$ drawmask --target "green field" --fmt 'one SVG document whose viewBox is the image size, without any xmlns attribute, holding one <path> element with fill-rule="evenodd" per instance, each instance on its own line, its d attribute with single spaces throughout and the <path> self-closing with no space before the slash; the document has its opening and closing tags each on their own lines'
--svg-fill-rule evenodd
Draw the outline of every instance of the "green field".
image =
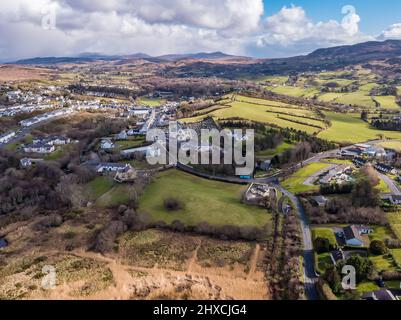
<svg viewBox="0 0 401 320">
<path fill-rule="evenodd" d="M 205 115 L 179 120 L 185 122 L 196 122 L 201 120 L 208 116 L 212 116 L 215 120 L 220 120 L 236 118 L 269 124 L 284 128 L 291 128 L 313 134 L 319 131 L 320 129 L 312 126 L 326 127 L 325 122 L 318 120 L 310 119 L 299 117 L 302 116 L 306 116 L 315 118 L 319 117 L 310 110 L 304 109 L 278 102 L 252 98 L 243 97 L 239 96 L 235 102 L 230 103 L 231 107 L 219 109 Z M 293 121 L 301 122 L 300 124 Z M 286 114 L 278 114 L 281 112 Z"/>
<path fill-rule="evenodd" d="M 109 208 L 107 207 L 117 207 L 120 205 L 127 205 L 131 198 L 130 195 L 130 191 L 132 187 L 129 185 L 123 184 L 119 184 L 121 185 L 116 185 L 113 187 L 108 191 L 99 197 L 96 201 L 96 206 Z"/>
<path fill-rule="evenodd" d="M 394 96 L 377 96 L 376 95 L 375 100 L 380 103 L 381 107 L 381 108 L 385 109 L 396 110 L 401 111 L 401 107 L 396 103 L 396 97 Z"/>
<path fill-rule="evenodd" d="M 344 94 L 336 99 L 335 102 L 340 103 L 347 105 L 355 105 L 367 108 L 368 109 L 374 108 L 377 106 L 376 105 L 370 95 L 362 91 L 358 91 L 356 92 L 355 92 Z"/>
<path fill-rule="evenodd" d="M 113 187 L 114 183 L 113 179 L 109 177 L 105 176 L 101 176 L 96 178 L 92 181 L 87 184 L 88 190 L 90 194 L 91 198 L 95 200 L 107 192 Z"/>
<path fill-rule="evenodd" d="M 399 239 L 401 240 L 401 213 L 389 213 L 388 216 L 388 218 L 391 228 L 398 238 Z"/>
<path fill-rule="evenodd" d="M 275 156 L 276 155 L 281 154 L 288 150 L 291 150 L 294 146 L 295 145 L 291 144 L 284 142 L 274 149 L 263 150 L 256 153 L 256 156 L 259 158 L 270 158 Z"/>
<path fill-rule="evenodd" d="M 391 149 L 397 151 L 401 151 L 401 141 L 388 141 L 378 144 L 384 148 L 389 149 Z"/>
<path fill-rule="evenodd" d="M 298 97 L 311 98 L 320 94 L 320 91 L 316 88 L 304 88 L 300 87 L 284 86 L 278 86 L 276 87 L 267 87 L 267 89 L 275 93 L 294 97 Z"/>
<path fill-rule="evenodd" d="M 283 187 L 290 191 L 294 193 L 300 193 L 309 191 L 318 190 L 320 186 L 310 186 L 304 184 L 305 180 L 310 176 L 317 173 L 322 170 L 330 167 L 330 164 L 320 163 L 313 163 L 301 169 L 286 179 L 282 183 Z"/>
<path fill-rule="evenodd" d="M 144 105 L 150 107 L 156 107 L 161 106 L 164 102 L 164 100 L 156 98 L 153 98 L 141 97 L 137 99 L 137 102 L 142 105 Z"/>
<path fill-rule="evenodd" d="M 394 249 L 392 250 L 391 251 L 391 252 L 395 261 L 399 268 L 401 268 L 401 249 Z M 400 288 L 399 285 L 398 288 Z"/>
<path fill-rule="evenodd" d="M 401 139 L 401 132 L 389 131 L 383 131 L 373 128 L 367 123 L 360 119 L 360 114 L 347 114 L 343 113 L 325 112 L 326 116 L 331 120 L 332 126 L 326 130 L 319 133 L 318 137 L 331 141 L 347 143 L 354 143 L 363 142 L 371 140 L 379 139 L 381 134 L 390 139 Z"/>
<path fill-rule="evenodd" d="M 229 225 L 262 227 L 271 221 L 271 215 L 263 209 L 257 207 L 245 205 L 241 203 L 241 196 L 246 187 L 237 185 L 208 180 L 193 176 L 183 172 L 174 170 L 170 170 L 159 174 L 154 180 L 146 189 L 139 201 L 139 211 L 147 214 L 152 221 L 164 221 L 170 225 L 174 220 L 179 220 L 186 225 L 195 226 L 201 222 L 207 222 L 213 225 Z M 177 199 L 183 204 L 183 208 L 175 212 L 167 211 L 164 207 L 164 201 L 170 198 Z"/>
<path fill-rule="evenodd" d="M 312 236 L 314 241 L 317 238 L 325 238 L 329 240 L 331 245 L 334 247 L 337 245 L 337 241 L 334 233 L 332 228 L 328 228 L 314 227 L 316 228 L 312 228 Z"/>
<path fill-rule="evenodd" d="M 122 140 L 116 141 L 116 146 L 122 150 L 131 149 L 129 148 L 134 148 L 138 147 L 142 145 L 146 142 L 146 139 L 143 137 L 130 137 L 130 138 L 126 140 Z"/>
<path fill-rule="evenodd" d="M 397 267 L 394 260 L 391 256 L 370 256 L 369 258 L 373 263 L 378 271 L 378 272 L 387 271 L 396 271 Z"/>
<path fill-rule="evenodd" d="M 386 184 L 384 180 L 380 179 L 380 183 L 379 184 L 376 188 L 378 188 L 379 189 L 381 193 L 391 193 L 391 191 L 390 187 Z"/>
</svg>

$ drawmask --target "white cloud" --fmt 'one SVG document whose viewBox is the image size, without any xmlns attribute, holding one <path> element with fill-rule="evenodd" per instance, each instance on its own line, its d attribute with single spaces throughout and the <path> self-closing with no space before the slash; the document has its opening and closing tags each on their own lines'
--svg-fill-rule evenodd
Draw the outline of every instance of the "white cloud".
<svg viewBox="0 0 401 320">
<path fill-rule="evenodd" d="M 385 30 L 382 33 L 379 37 L 379 39 L 401 39 L 401 23 L 397 23 L 390 26 Z"/>
<path fill-rule="evenodd" d="M 7 43 L 7 47 L 1 47 L 2 58 L 14 59 L 36 55 L 62 55 L 87 51 L 98 51 L 112 54 L 144 51 L 150 54 L 161 54 L 173 52 L 181 53 L 192 51 L 211 51 L 220 50 L 236 54 L 244 54 L 243 39 L 257 29 L 264 11 L 263 0 L 224 0 L 220 1 L 208 0 L 115 0 L 96 2 L 85 0 L 40 0 L 36 1 L 22 0 L 1 0 L 0 10 L 3 14 L 0 24 L 0 32 L 4 36 L 3 43 Z M 57 9 L 56 30 L 44 30 L 40 28 L 44 14 L 53 3 Z M 19 39 L 26 38 L 22 43 L 14 43 Z"/>
<path fill-rule="evenodd" d="M 318 48 L 344 44 L 350 44 L 375 39 L 374 37 L 361 33 L 359 29 L 360 17 L 351 7 L 345 7 L 343 13 L 346 17 L 341 21 L 332 20 L 315 22 L 310 19 L 304 9 L 298 6 L 284 7 L 277 13 L 262 20 L 264 11 L 263 0 L 112 0 L 95 2 L 90 0 L 0 0 L 0 60 L 7 59 L 11 60 L 33 56 L 68 55 L 91 51 L 112 54 L 124 54 L 143 52 L 154 55 L 203 51 L 222 51 L 234 54 L 244 54 L 268 57 L 287 56 L 306 53 Z M 44 30 L 41 26 L 42 20 L 47 11 L 52 5 L 56 6 L 57 17 L 55 30 Z M 383 32 L 382 38 L 401 38 L 401 24 L 395 24 Z"/>
<path fill-rule="evenodd" d="M 313 48 L 317 48 L 323 46 L 331 46 L 341 44 L 350 44 L 372 39 L 372 37 L 363 34 L 359 32 L 359 27 L 360 17 L 353 11 L 343 11 L 347 14 L 341 22 L 334 20 L 315 23 L 307 17 L 306 13 L 302 7 L 294 6 L 289 7 L 283 7 L 278 13 L 271 16 L 266 19 L 263 32 L 264 34 L 257 39 L 257 46 L 261 48 L 270 46 L 283 47 L 304 47 L 309 51 Z"/>
</svg>

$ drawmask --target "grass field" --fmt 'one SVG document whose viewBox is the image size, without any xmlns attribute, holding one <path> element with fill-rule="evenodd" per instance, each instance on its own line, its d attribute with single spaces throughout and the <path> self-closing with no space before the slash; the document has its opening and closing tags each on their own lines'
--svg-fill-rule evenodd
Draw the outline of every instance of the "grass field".
<svg viewBox="0 0 401 320">
<path fill-rule="evenodd" d="M 317 238 L 325 238 L 329 240 L 331 245 L 335 247 L 337 243 L 335 235 L 332 228 L 325 228 L 317 227 L 312 229 L 312 233 L 313 239 L 314 240 Z"/>
<path fill-rule="evenodd" d="M 388 219 L 391 227 L 393 231 L 400 240 L 401 240 L 401 213 L 389 213 L 388 215 Z"/>
<path fill-rule="evenodd" d="M 330 167 L 330 164 L 320 163 L 313 163 L 301 169 L 286 179 L 282 183 L 283 187 L 294 193 L 300 193 L 309 191 L 318 190 L 320 186 L 310 186 L 304 184 L 305 180 L 310 176 L 317 173 L 322 170 Z"/>
<path fill-rule="evenodd" d="M 401 268 L 401 249 L 394 249 L 390 251 L 392 252 L 391 253 L 395 261 L 399 268 Z"/>
<path fill-rule="evenodd" d="M 330 253 L 321 253 L 323 254 L 319 254 L 316 256 L 317 260 L 317 266 L 318 270 L 317 271 L 321 274 L 323 274 L 327 268 L 328 266 L 333 265 Z"/>
<path fill-rule="evenodd" d="M 381 289 L 373 282 L 364 282 L 357 285 L 357 291 L 362 294 L 368 292 L 379 290 Z"/>
<path fill-rule="evenodd" d="M 397 151 L 401 151 L 401 141 L 388 141 L 378 144 L 384 148 L 389 149 L 391 149 Z"/>
<path fill-rule="evenodd" d="M 304 109 L 278 102 L 238 96 L 237 101 L 230 103 L 231 107 L 219 109 L 207 114 L 217 120 L 237 118 L 274 125 L 284 128 L 291 128 L 313 134 L 319 131 L 319 128 L 313 127 L 314 126 L 326 127 L 324 121 L 303 118 L 298 116 L 306 116 L 315 118 L 319 117 L 310 110 Z M 194 117 L 186 119 L 182 119 L 183 122 L 196 122 L 201 120 L 207 116 L 202 114 L 202 116 Z M 279 112 L 283 112 L 287 114 L 280 114 Z M 286 119 L 279 118 L 278 116 L 286 118 Z M 302 123 L 293 122 L 298 121 Z"/>
<path fill-rule="evenodd" d="M 263 150 L 256 153 L 256 156 L 259 158 L 270 158 L 282 153 L 293 148 L 293 144 L 291 144 L 284 142 L 276 148 L 274 149 Z"/>
<path fill-rule="evenodd" d="M 401 132 L 387 131 L 383 131 L 372 128 L 369 124 L 360 119 L 360 114 L 348 114 L 329 112 L 325 112 L 326 116 L 331 120 L 332 126 L 326 130 L 319 133 L 318 137 L 331 141 L 338 142 L 342 142 L 355 143 L 378 139 L 381 134 L 390 139 L 401 139 Z"/>
<path fill-rule="evenodd" d="M 382 109 L 398 110 L 401 111 L 401 107 L 396 103 L 396 97 L 394 96 L 377 96 L 376 95 L 375 100 L 380 103 Z"/>
<path fill-rule="evenodd" d="M 384 180 L 380 179 L 380 183 L 379 184 L 376 188 L 378 188 L 379 189 L 381 193 L 391 193 L 391 191 L 390 187 L 386 184 Z"/>
<path fill-rule="evenodd" d="M 118 185 L 116 185 L 113 187 L 108 191 L 99 197 L 96 201 L 96 205 L 100 207 L 116 207 L 120 205 L 124 205 L 128 203 L 130 200 L 130 185 L 122 184 Z"/>
<path fill-rule="evenodd" d="M 392 256 L 371 256 L 368 258 L 372 261 L 376 268 L 379 272 L 386 271 L 396 271 L 397 268 L 394 261 L 391 257 Z"/>
<path fill-rule="evenodd" d="M 157 107 L 163 104 L 164 102 L 164 100 L 155 98 L 151 98 L 141 97 L 137 99 L 137 101 L 139 104 L 151 107 Z"/>
<path fill-rule="evenodd" d="M 294 97 L 301 97 L 310 98 L 319 95 L 320 91 L 316 88 L 304 88 L 300 87 L 284 86 L 279 86 L 275 87 L 267 87 L 268 90 L 270 90 L 275 93 Z"/>
<path fill-rule="evenodd" d="M 96 178 L 92 181 L 87 184 L 88 189 L 90 193 L 91 198 L 95 200 L 107 192 L 113 187 L 114 183 L 113 179 L 109 177 L 105 176 L 101 176 Z"/>
<path fill-rule="evenodd" d="M 179 220 L 186 225 L 194 226 L 202 222 L 207 222 L 213 225 L 226 225 L 249 226 L 262 227 L 271 221 L 271 215 L 263 209 L 256 207 L 246 205 L 241 203 L 241 196 L 246 187 L 237 185 L 208 180 L 196 177 L 180 171 L 171 170 L 159 174 L 151 184 L 147 188 L 139 201 L 140 212 L 146 213 L 152 221 L 164 221 L 170 225 L 174 220 Z M 175 212 L 167 211 L 164 207 L 164 201 L 170 198 L 177 199 L 182 202 L 183 208 Z"/>
<path fill-rule="evenodd" d="M 355 92 L 344 94 L 336 99 L 335 98 L 335 102 L 336 102 L 348 105 L 355 105 L 367 108 L 368 109 L 375 108 L 376 106 L 371 96 L 365 92 L 363 91 L 359 91 Z"/>
<path fill-rule="evenodd" d="M 144 144 L 146 139 L 143 137 L 133 137 L 126 140 L 121 140 L 116 142 L 117 147 L 118 147 L 122 150 L 138 147 Z"/>
</svg>

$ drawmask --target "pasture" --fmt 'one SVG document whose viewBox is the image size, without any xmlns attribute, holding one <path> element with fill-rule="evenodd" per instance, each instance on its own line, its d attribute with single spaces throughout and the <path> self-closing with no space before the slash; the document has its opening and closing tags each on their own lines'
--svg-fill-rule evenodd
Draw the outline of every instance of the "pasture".
<svg viewBox="0 0 401 320">
<path fill-rule="evenodd" d="M 261 228 L 270 222 L 271 216 L 266 210 L 261 208 L 247 205 L 241 202 L 243 192 L 246 190 L 246 186 L 231 184 L 203 179 L 177 170 L 169 170 L 159 174 L 147 188 L 139 200 L 139 211 L 147 215 L 152 222 L 162 221 L 170 225 L 173 221 L 178 220 L 188 226 L 195 226 L 202 222 L 207 222 L 212 225 L 220 226 L 225 225 L 248 226 L 257 227 Z M 168 199 L 176 199 L 182 203 L 182 208 L 175 211 L 169 211 L 164 207 L 164 201 Z"/>
<path fill-rule="evenodd" d="M 326 130 L 319 133 L 318 137 L 334 142 L 351 143 L 357 143 L 372 140 L 380 139 L 381 135 L 391 139 L 401 139 L 401 132 L 389 131 L 383 131 L 373 128 L 367 123 L 360 119 L 360 113 L 348 113 L 350 114 L 342 113 L 326 112 L 325 114 L 332 123 L 332 126 Z"/>
</svg>

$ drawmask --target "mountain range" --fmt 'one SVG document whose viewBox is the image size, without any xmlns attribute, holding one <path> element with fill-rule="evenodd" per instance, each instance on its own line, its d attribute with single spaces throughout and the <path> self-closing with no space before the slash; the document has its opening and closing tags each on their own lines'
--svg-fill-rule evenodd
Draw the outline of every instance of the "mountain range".
<svg viewBox="0 0 401 320">
<path fill-rule="evenodd" d="M 138 53 L 127 55 L 107 55 L 99 53 L 83 53 L 76 56 L 68 57 L 39 57 L 20 60 L 12 63 L 16 64 L 39 65 L 51 64 L 74 63 L 85 63 L 99 61 L 108 61 L 141 60 L 152 62 L 157 62 L 161 63 L 166 62 L 173 62 L 187 60 L 208 60 L 212 61 L 217 60 L 225 60 L 241 58 L 242 59 L 253 59 L 246 57 L 238 57 L 219 52 L 206 53 L 205 51 L 200 53 L 190 54 L 171 54 L 154 57 L 143 53 Z"/>
<path fill-rule="evenodd" d="M 243 74 L 252 74 L 253 76 L 273 74 L 285 74 L 312 71 L 331 70 L 352 65 L 368 63 L 375 61 L 385 61 L 390 64 L 393 72 L 399 72 L 401 68 L 401 40 L 387 40 L 385 41 L 373 41 L 358 44 L 319 49 L 307 55 L 276 59 L 259 59 L 229 55 L 221 52 L 185 54 L 171 54 L 154 57 L 143 53 L 138 53 L 127 55 L 106 55 L 99 53 L 83 53 L 77 56 L 69 57 L 41 57 L 16 61 L 15 64 L 32 65 L 44 65 L 78 63 L 88 63 L 100 61 L 108 61 L 120 64 L 126 64 L 141 60 L 146 62 L 166 64 L 166 74 L 171 74 L 188 77 L 193 76 L 214 76 L 218 74 L 223 77 L 237 77 Z"/>
</svg>

